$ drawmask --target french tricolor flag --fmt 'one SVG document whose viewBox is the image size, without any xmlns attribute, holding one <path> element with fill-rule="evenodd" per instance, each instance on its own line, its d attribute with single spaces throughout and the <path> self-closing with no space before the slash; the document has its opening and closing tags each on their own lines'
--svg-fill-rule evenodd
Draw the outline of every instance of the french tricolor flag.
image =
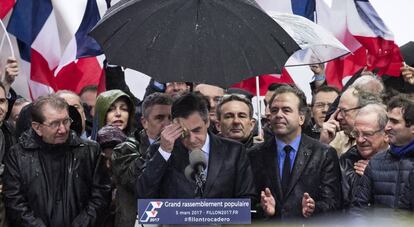
<svg viewBox="0 0 414 227">
<path fill-rule="evenodd" d="M 101 63 L 103 56 L 99 46 L 88 34 L 101 17 L 107 7 L 105 0 L 73 0 L 69 1 L 55 0 L 17 0 L 14 6 L 8 25 L 7 29 L 9 33 L 15 36 L 18 44 L 21 61 L 21 70 L 23 75 L 28 75 L 28 84 L 31 97 L 33 98 L 62 89 L 68 89 L 77 92 L 84 86 L 94 84 L 98 84 L 103 74 Z"/>
<path fill-rule="evenodd" d="M 338 40 L 354 53 L 328 63 L 326 69 L 327 83 L 342 88 L 345 79 L 365 67 L 369 70 L 378 70 L 378 75 L 386 74 L 393 76 L 400 76 L 399 68 L 402 66 L 402 59 L 399 48 L 394 42 L 393 34 L 386 26 L 368 0 L 333 0 L 331 6 L 328 6 L 324 0 L 255 0 L 265 11 L 273 11 L 291 13 L 306 17 L 332 32 Z"/>
<path fill-rule="evenodd" d="M 1 0 L 0 3 L 0 19 L 3 19 L 9 12 L 13 7 L 15 3 L 15 0 Z"/>
<path fill-rule="evenodd" d="M 326 68 L 327 82 L 342 88 L 344 78 L 351 76 L 361 69 L 365 67 L 369 70 L 378 70 L 377 74 L 381 75 L 400 76 L 400 69 L 403 60 L 401 56 L 399 47 L 394 42 L 394 38 L 393 33 L 389 30 L 368 0 L 334 0 L 332 4 L 332 9 L 330 18 L 334 18 L 336 12 L 341 11 L 345 18 L 343 26 L 340 31 L 337 27 L 335 35 L 341 41 L 353 52 L 353 54 L 340 59 L 335 60 L 329 63 Z M 338 25 L 330 24 L 331 30 Z"/>
</svg>

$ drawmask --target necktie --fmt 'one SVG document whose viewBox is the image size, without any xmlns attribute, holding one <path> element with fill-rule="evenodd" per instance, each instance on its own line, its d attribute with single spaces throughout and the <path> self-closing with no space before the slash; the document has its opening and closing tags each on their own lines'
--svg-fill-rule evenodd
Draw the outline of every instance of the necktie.
<svg viewBox="0 0 414 227">
<path fill-rule="evenodd" d="M 291 175 L 291 166 L 290 161 L 291 163 L 290 157 L 290 153 L 293 149 L 291 146 L 287 145 L 283 148 L 284 150 L 286 155 L 285 156 L 283 167 L 282 178 L 282 189 L 284 196 L 287 192 Z"/>
</svg>

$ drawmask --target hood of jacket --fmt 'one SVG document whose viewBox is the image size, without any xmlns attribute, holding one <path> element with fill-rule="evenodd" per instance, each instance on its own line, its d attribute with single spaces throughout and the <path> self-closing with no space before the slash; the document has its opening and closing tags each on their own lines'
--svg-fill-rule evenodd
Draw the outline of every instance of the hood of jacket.
<svg viewBox="0 0 414 227">
<path fill-rule="evenodd" d="M 101 129 L 105 124 L 106 113 L 107 113 L 111 105 L 118 99 L 122 97 L 126 97 L 127 103 L 129 107 L 129 115 L 128 124 L 126 132 L 127 133 L 130 131 L 132 124 L 135 112 L 135 108 L 131 99 L 129 95 L 128 95 L 122 91 L 117 89 L 106 91 L 104 92 L 99 94 L 96 101 L 95 110 L 95 115 L 97 126 L 97 130 Z"/>
</svg>

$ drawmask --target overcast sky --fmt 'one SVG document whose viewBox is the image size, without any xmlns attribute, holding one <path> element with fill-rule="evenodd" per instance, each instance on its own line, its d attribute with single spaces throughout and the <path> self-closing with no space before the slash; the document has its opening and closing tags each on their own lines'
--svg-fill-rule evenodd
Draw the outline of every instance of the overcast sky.
<svg viewBox="0 0 414 227">
<path fill-rule="evenodd" d="M 379 15 L 383 20 L 390 30 L 394 33 L 395 41 L 399 46 L 403 45 L 409 41 L 414 41 L 414 28 L 413 24 L 414 20 L 414 0 L 369 0 Z"/>
</svg>

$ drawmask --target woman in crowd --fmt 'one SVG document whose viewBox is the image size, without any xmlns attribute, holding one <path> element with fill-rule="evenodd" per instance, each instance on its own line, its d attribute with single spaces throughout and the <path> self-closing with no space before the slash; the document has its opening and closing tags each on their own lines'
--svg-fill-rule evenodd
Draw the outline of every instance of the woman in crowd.
<svg viewBox="0 0 414 227">
<path fill-rule="evenodd" d="M 111 125 L 120 128 L 127 136 L 133 131 L 134 127 L 134 118 L 135 108 L 131 99 L 127 94 L 120 90 L 114 89 L 116 90 L 111 90 L 101 93 L 97 98 L 95 109 L 94 124 L 92 135 L 92 139 L 96 140 L 96 134 L 99 129 L 106 125 Z"/>
</svg>

